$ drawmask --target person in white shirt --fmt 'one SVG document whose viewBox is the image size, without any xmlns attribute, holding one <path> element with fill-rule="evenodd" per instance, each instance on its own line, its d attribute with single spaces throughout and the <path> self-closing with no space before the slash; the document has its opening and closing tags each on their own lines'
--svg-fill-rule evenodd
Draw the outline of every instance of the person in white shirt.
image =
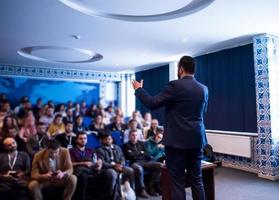
<svg viewBox="0 0 279 200">
<path fill-rule="evenodd" d="M 123 138 L 123 142 L 125 143 L 129 141 L 129 134 L 131 130 L 136 130 L 137 132 L 137 140 L 141 141 L 145 141 L 142 130 L 141 129 L 137 129 L 138 123 L 136 120 L 132 119 L 129 122 L 129 129 L 127 129 L 124 133 Z"/>
</svg>

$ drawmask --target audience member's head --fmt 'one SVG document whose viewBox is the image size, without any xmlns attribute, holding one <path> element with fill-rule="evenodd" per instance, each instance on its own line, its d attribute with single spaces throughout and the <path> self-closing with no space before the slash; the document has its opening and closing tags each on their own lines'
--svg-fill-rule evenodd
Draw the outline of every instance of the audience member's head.
<svg viewBox="0 0 279 200">
<path fill-rule="evenodd" d="M 38 98 L 36 101 L 36 105 L 40 107 L 41 107 L 43 103 L 42 98 Z"/>
<path fill-rule="evenodd" d="M 101 135 L 100 139 L 101 137 L 101 141 L 104 146 L 111 146 L 113 143 L 113 139 L 110 133 L 108 132 L 106 133 L 102 135 Z"/>
<path fill-rule="evenodd" d="M 75 121 L 76 125 L 81 126 L 83 122 L 83 118 L 82 115 L 79 115 L 77 116 Z"/>
<path fill-rule="evenodd" d="M 157 119 L 152 119 L 151 124 L 151 129 L 156 130 L 158 127 L 159 123 Z"/>
<path fill-rule="evenodd" d="M 73 103 L 70 99 L 67 103 L 67 108 L 71 108 L 69 109 L 73 108 Z"/>
<path fill-rule="evenodd" d="M 87 143 L 87 136 L 86 132 L 79 132 L 78 134 L 77 132 L 76 140 L 77 146 L 80 147 L 85 147 Z"/>
<path fill-rule="evenodd" d="M 81 103 L 81 107 L 84 108 L 88 107 L 87 106 L 86 102 L 83 100 Z"/>
<path fill-rule="evenodd" d="M 11 137 L 12 138 L 16 138 L 16 137 L 18 134 L 18 129 L 15 127 L 7 127 L 9 128 L 5 129 L 4 136 L 4 138 Z"/>
<path fill-rule="evenodd" d="M 195 62 L 193 58 L 189 56 L 183 56 L 180 60 L 178 64 L 178 71 L 182 69 L 185 72 L 189 74 L 194 74 L 195 72 Z"/>
<path fill-rule="evenodd" d="M 10 137 L 8 137 L 4 139 L 3 143 L 5 151 L 11 153 L 17 150 L 17 144 L 14 138 Z"/>
<path fill-rule="evenodd" d="M 66 110 L 66 115 L 70 117 L 73 116 L 73 112 L 72 108 L 69 108 L 69 106 Z"/>
<path fill-rule="evenodd" d="M 118 115 L 116 115 L 113 119 L 114 123 L 119 124 L 123 123 L 122 122 L 122 116 Z"/>
<path fill-rule="evenodd" d="M 69 121 L 68 120 L 65 124 L 65 129 L 66 135 L 68 133 L 72 133 L 73 129 L 73 122 Z"/>
<path fill-rule="evenodd" d="M 27 112 L 26 113 L 23 118 L 23 125 L 26 127 L 30 126 L 34 126 L 36 121 L 35 120 L 34 114 L 33 114 L 32 110 L 30 110 Z"/>
<path fill-rule="evenodd" d="M 121 108 L 120 107 L 116 107 L 115 110 L 115 115 L 119 115 L 119 116 L 123 117 L 123 112 Z"/>
<path fill-rule="evenodd" d="M 137 134 L 138 134 L 137 130 L 130 130 L 129 135 L 129 141 L 134 144 L 135 143 L 137 143 Z"/>
<path fill-rule="evenodd" d="M 154 141 L 157 143 L 160 143 L 162 141 L 163 137 L 163 133 L 161 132 L 156 132 L 156 134 L 152 137 L 154 137 Z"/>
<path fill-rule="evenodd" d="M 54 108 L 48 105 L 47 109 L 46 110 L 46 114 L 48 117 L 52 117 L 54 112 Z"/>
<path fill-rule="evenodd" d="M 47 129 L 46 125 L 42 122 L 38 122 L 37 127 L 37 134 L 40 135 L 45 135 L 47 131 Z"/>
<path fill-rule="evenodd" d="M 137 130 L 138 123 L 137 120 L 133 119 L 132 118 L 129 122 L 129 128 L 132 130 Z"/>
<path fill-rule="evenodd" d="M 10 111 L 11 109 L 10 102 L 8 100 L 4 100 L 1 105 L 1 110 L 5 111 L 6 113 Z"/>
<path fill-rule="evenodd" d="M 50 139 L 52 140 L 48 140 L 47 143 L 47 148 L 49 155 L 50 158 L 55 159 L 58 155 L 61 145 L 59 141 L 54 139 Z"/>
<path fill-rule="evenodd" d="M 151 121 L 152 117 L 150 112 L 146 112 L 148 113 L 145 113 L 144 118 L 145 121 Z"/>
<path fill-rule="evenodd" d="M 94 119 L 94 123 L 97 124 L 101 124 L 103 121 L 103 116 L 100 114 L 96 115 L 96 117 Z"/>
<path fill-rule="evenodd" d="M 54 123 L 54 124 L 58 125 L 62 124 L 62 120 L 63 118 L 61 114 L 56 114 L 53 121 Z"/>
</svg>

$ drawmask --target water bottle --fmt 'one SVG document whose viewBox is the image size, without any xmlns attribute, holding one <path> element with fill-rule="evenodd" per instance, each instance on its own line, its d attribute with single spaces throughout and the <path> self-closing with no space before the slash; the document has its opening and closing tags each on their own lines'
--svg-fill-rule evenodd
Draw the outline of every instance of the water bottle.
<svg viewBox="0 0 279 200">
<path fill-rule="evenodd" d="M 97 163 L 97 157 L 96 153 L 93 153 L 92 161 L 95 166 Z"/>
</svg>

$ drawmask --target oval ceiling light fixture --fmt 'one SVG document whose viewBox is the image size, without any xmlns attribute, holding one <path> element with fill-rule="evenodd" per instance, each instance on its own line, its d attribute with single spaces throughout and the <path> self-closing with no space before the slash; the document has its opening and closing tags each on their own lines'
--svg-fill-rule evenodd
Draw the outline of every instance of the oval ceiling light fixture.
<svg viewBox="0 0 279 200">
<path fill-rule="evenodd" d="M 89 51 L 89 50 L 77 48 L 62 47 L 56 46 L 33 46 L 31 47 L 26 47 L 21 49 L 17 51 L 18 54 L 24 57 L 34 60 L 47 62 L 64 63 L 86 63 L 95 62 L 100 60 L 104 58 L 101 54 Z"/>
<path fill-rule="evenodd" d="M 192 0 L 187 4 L 179 9 L 168 12 L 161 13 L 157 14 L 147 15 L 140 15 L 120 14 L 105 12 L 103 12 L 88 5 L 84 3 L 86 1 L 72 0 L 58 0 L 69 7 L 87 15 L 113 19 L 125 21 L 142 22 L 161 21 L 179 18 L 179 17 L 183 17 L 194 13 L 199 11 L 205 8 L 215 1 L 216 0 Z"/>
</svg>

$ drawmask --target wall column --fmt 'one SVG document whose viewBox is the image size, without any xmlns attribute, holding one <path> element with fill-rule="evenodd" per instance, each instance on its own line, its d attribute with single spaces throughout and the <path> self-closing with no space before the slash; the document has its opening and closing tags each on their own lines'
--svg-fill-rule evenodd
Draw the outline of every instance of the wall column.
<svg viewBox="0 0 279 200">
<path fill-rule="evenodd" d="M 279 179 L 279 164 L 278 153 L 279 119 L 279 64 L 278 60 L 279 56 L 279 38 L 265 34 L 263 35 L 257 36 L 253 39 L 254 43 L 254 54 L 255 70 L 256 94 L 257 116 L 257 126 L 258 138 L 256 147 L 258 171 L 258 176 L 272 180 L 276 180 Z"/>
</svg>

